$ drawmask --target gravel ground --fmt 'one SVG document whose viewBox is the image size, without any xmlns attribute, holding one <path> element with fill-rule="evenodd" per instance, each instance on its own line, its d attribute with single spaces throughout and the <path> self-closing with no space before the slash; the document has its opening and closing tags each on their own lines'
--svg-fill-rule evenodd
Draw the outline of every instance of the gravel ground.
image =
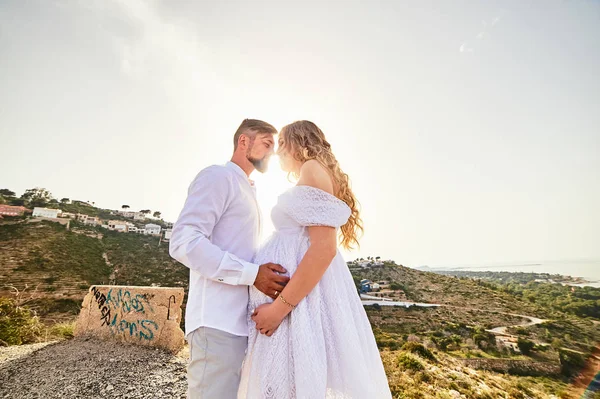
<svg viewBox="0 0 600 399">
<path fill-rule="evenodd" d="M 57 341 L 48 343 L 0 348 L 0 398 L 126 398 L 185 398 L 187 386 L 186 369 L 188 354 L 185 349 L 175 356 L 165 351 L 137 346 L 82 337 L 64 341 Z"/>
</svg>

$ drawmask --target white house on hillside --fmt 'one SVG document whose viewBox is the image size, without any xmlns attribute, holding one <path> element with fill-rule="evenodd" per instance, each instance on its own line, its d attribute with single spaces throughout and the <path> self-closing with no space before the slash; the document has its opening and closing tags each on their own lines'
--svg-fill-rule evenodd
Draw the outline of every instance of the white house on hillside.
<svg viewBox="0 0 600 399">
<path fill-rule="evenodd" d="M 118 220 L 110 220 L 108 223 L 108 228 L 111 230 L 119 231 L 120 232 L 124 232 L 128 231 L 128 226 L 127 222 L 122 221 Z"/>
<path fill-rule="evenodd" d="M 165 241 L 169 241 L 171 237 L 172 233 L 172 229 L 166 229 L 164 235 L 164 239 Z"/>
<path fill-rule="evenodd" d="M 146 224 L 145 227 L 145 234 L 152 235 L 160 235 L 161 230 L 161 226 L 160 225 L 152 224 Z"/>
<path fill-rule="evenodd" d="M 126 210 L 122 210 L 118 211 L 123 217 L 132 218 L 135 220 L 144 220 L 147 218 L 146 217 L 143 213 L 139 212 L 132 211 Z"/>
<path fill-rule="evenodd" d="M 66 212 L 62 212 L 60 215 L 60 217 L 65 218 L 75 219 L 77 218 L 77 214 Z"/>
<path fill-rule="evenodd" d="M 84 224 L 89 225 L 95 226 L 99 224 L 101 224 L 101 220 L 97 217 L 88 216 L 84 221 Z"/>
<path fill-rule="evenodd" d="M 62 211 L 58 209 L 51 209 L 39 207 L 35 207 L 32 216 L 35 217 L 54 218 L 58 218 L 58 214 Z"/>
</svg>

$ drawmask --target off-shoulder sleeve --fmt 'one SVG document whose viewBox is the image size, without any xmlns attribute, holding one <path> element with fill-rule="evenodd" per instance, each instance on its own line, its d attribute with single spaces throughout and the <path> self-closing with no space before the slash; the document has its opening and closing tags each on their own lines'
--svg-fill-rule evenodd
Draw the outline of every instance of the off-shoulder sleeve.
<svg viewBox="0 0 600 399">
<path fill-rule="evenodd" d="M 328 226 L 337 228 L 342 226 L 348 221 L 351 211 L 347 204 L 336 197 L 322 190 L 309 186 L 296 186 L 280 196 L 279 200 L 283 211 L 302 226 Z"/>
</svg>

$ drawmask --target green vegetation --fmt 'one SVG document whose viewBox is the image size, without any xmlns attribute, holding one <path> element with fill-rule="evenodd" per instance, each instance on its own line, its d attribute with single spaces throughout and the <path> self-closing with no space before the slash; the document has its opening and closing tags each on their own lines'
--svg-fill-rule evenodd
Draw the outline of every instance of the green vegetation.
<svg viewBox="0 0 600 399">
<path fill-rule="evenodd" d="M 458 397 L 484 399 L 509 398 L 547 398 L 553 395 L 559 398 L 569 398 L 567 382 L 559 378 L 539 377 L 525 377 L 499 373 L 483 370 L 473 370 L 462 361 L 442 352 L 432 353 L 438 361 L 433 361 L 405 350 L 394 350 L 384 349 L 381 353 L 390 388 L 394 398 L 445 398 L 452 399 Z"/>
<path fill-rule="evenodd" d="M 25 254 L 21 254 L 21 263 L 15 270 L 41 277 L 47 282 L 55 283 L 63 277 L 75 278 L 90 284 L 108 283 L 108 277 L 111 271 L 102 258 L 103 248 L 101 244 L 97 239 L 66 230 L 66 227 L 59 224 L 47 221 L 43 221 L 34 227 L 26 225 L 0 225 L 0 236 L 5 237 L 5 230 L 12 230 L 12 236 L 27 240 L 28 238 L 35 239 L 35 245 L 31 245 Z"/>
<path fill-rule="evenodd" d="M 35 315 L 29 308 L 17 306 L 16 300 L 0 297 L 0 346 L 5 345 L 18 345 L 36 342 L 43 331 L 43 326 Z"/>
<path fill-rule="evenodd" d="M 494 290 L 508 293 L 526 301 L 537 304 L 541 307 L 564 313 L 569 313 L 581 317 L 589 317 L 600 320 L 600 288 L 585 286 L 584 287 L 558 284 L 558 282 L 565 283 L 581 282 L 580 279 L 567 276 L 555 275 L 544 273 L 477 272 L 470 271 L 444 271 L 439 274 L 458 276 L 462 278 L 470 277 L 479 279 L 480 284 Z"/>
<path fill-rule="evenodd" d="M 563 286 L 552 283 L 526 281 L 521 285 L 512 280 L 508 284 L 423 272 L 386 262 L 382 267 L 364 268 L 349 266 L 355 281 L 365 278 L 375 281 L 387 280 L 397 288 L 404 289 L 409 300 L 446 305 L 438 308 L 378 306 L 365 307 L 374 330 L 376 341 L 383 354 L 400 351 L 405 355 L 394 355 L 394 361 L 386 365 L 391 386 L 398 386 L 397 397 L 454 397 L 456 391 L 468 397 L 508 397 L 493 388 L 503 386 L 509 397 L 567 397 L 566 384 L 579 373 L 596 345 L 600 342 L 600 329 L 589 314 L 574 309 L 586 309 L 581 302 L 596 300 L 596 289 Z M 502 383 L 496 380 L 493 386 L 488 383 L 493 371 L 477 370 L 480 382 L 460 384 L 452 379 L 453 371 L 448 371 L 449 360 L 481 362 L 482 367 L 515 376 L 513 380 L 504 374 Z M 499 340 L 489 330 L 502 326 L 508 326 L 506 333 L 514 335 L 511 342 Z M 447 381 L 447 396 L 440 391 L 427 393 L 430 384 L 426 381 Z M 550 319 L 540 324 L 519 327 L 530 322 L 518 314 Z M 445 372 L 431 373 L 431 366 L 437 363 Z M 400 383 L 396 384 L 394 370 L 398 370 Z M 438 361 L 433 360 L 425 353 L 418 353 L 425 349 Z M 417 359 L 424 368 L 420 370 L 412 359 Z M 480 389 L 482 380 L 491 390 Z M 470 368 L 479 363 L 468 364 Z"/>
<path fill-rule="evenodd" d="M 430 350 L 426 348 L 420 343 L 411 341 L 403 345 L 402 349 L 411 353 L 416 354 L 425 359 L 435 362 L 436 358 Z"/>
<path fill-rule="evenodd" d="M 566 350 L 559 350 L 559 356 L 561 367 L 561 371 L 563 375 L 571 377 L 576 376 L 579 372 L 584 366 L 587 359 L 579 353 Z"/>
<path fill-rule="evenodd" d="M 419 371 L 424 369 L 423 365 L 419 359 L 403 351 L 398 357 L 398 365 L 402 370 L 407 371 Z"/>
<path fill-rule="evenodd" d="M 109 260 L 114 267 L 114 283 L 120 285 L 132 285 L 147 286 L 153 284 L 175 287 L 183 287 L 187 289 L 189 274 L 189 269 L 172 259 L 168 252 L 168 243 L 162 243 L 159 248 L 157 237 L 120 233 L 112 231 L 106 231 L 102 240 L 103 245 Z"/>
<path fill-rule="evenodd" d="M 13 297 L 16 292 L 22 292 L 31 297 L 26 304 L 28 308 L 36 312 L 42 321 L 66 321 L 78 315 L 82 300 L 91 285 L 101 284 L 148 286 L 155 285 L 183 287 L 187 289 L 189 270 L 171 258 L 168 253 L 168 243 L 159 241 L 157 237 L 114 232 L 72 221 L 71 230 L 57 223 L 43 221 L 35 223 L 0 224 L 0 263 L 6 272 L 0 273 L 0 296 Z"/>
<path fill-rule="evenodd" d="M 551 309 L 557 312 L 561 312 L 575 315 L 581 317 L 588 317 L 600 320 L 600 288 L 588 287 L 565 286 L 558 284 L 545 283 L 535 282 L 529 282 L 523 285 L 509 284 L 498 288 L 518 298 L 524 299 L 539 306 Z"/>
<path fill-rule="evenodd" d="M 551 396 L 566 397 L 567 378 L 575 377 L 600 339 L 600 332 L 592 309 L 598 298 L 597 291 L 529 281 L 523 283 L 474 280 L 470 278 L 447 276 L 410 269 L 387 261 L 383 266 L 374 268 L 350 268 L 356 285 L 364 278 L 374 281 L 387 280 L 393 289 L 402 290 L 410 300 L 441 304 L 445 306 L 431 308 L 375 305 L 365 307 L 384 361 L 390 385 L 396 397 L 415 398 L 454 398 L 457 392 L 468 398 L 524 397 L 543 398 Z M 0 277 L 0 295 L 11 298 L 1 298 L 0 344 L 16 344 L 34 342 L 52 337 L 69 338 L 73 331 L 73 321 L 78 314 L 82 300 L 91 285 L 98 284 L 177 286 L 187 289 L 189 270 L 168 256 L 168 243 L 160 243 L 157 237 L 120 233 L 73 222 L 71 231 L 55 222 L 0 224 L 0 265 L 4 269 Z M 554 366 L 555 373 L 528 372 L 513 363 L 503 369 L 509 374 L 545 375 L 541 377 L 508 375 L 482 369 L 474 370 L 476 363 L 520 362 Z M 500 326 L 518 326 L 506 328 L 521 353 L 500 342 L 490 330 Z M 79 203 L 71 204 L 64 201 L 57 206 L 73 206 L 70 211 L 83 213 L 84 208 L 98 209 Z M 533 326 L 522 326 L 529 320 L 517 315 L 533 316 L 549 320 Z M 13 300 L 14 290 L 6 287 L 14 287 L 22 294 L 19 300 Z M 565 377 L 556 376 L 559 369 Z"/>
<path fill-rule="evenodd" d="M 518 347 L 521 352 L 524 355 L 530 355 L 535 346 L 535 343 L 531 341 L 525 339 L 519 338 L 517 342 Z"/>
</svg>

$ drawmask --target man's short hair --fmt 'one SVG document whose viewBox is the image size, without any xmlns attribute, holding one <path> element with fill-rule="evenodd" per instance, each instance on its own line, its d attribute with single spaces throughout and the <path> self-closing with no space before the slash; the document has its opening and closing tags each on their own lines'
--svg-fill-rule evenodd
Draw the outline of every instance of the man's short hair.
<svg viewBox="0 0 600 399">
<path fill-rule="evenodd" d="M 277 134 L 277 130 L 270 124 L 266 122 L 260 120 L 254 119 L 245 119 L 241 124 L 237 130 L 234 136 L 234 150 L 237 149 L 240 135 L 245 134 L 252 132 L 255 134 Z"/>
</svg>

